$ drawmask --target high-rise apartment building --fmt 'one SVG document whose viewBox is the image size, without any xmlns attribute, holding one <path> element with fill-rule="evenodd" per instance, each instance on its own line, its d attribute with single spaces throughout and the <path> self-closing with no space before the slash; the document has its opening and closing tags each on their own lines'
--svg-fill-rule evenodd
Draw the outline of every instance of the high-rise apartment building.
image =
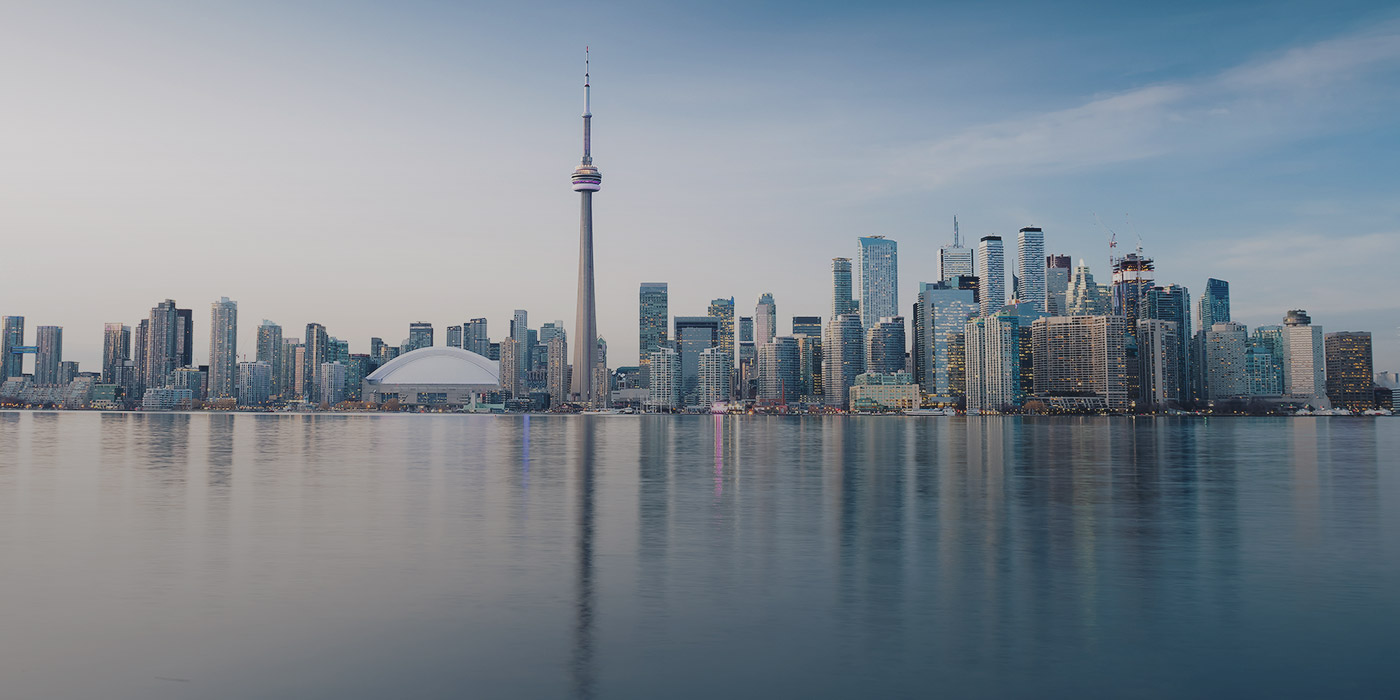
<svg viewBox="0 0 1400 700">
<path fill-rule="evenodd" d="M 282 389 L 283 334 L 281 326 L 265 318 L 257 329 L 256 352 L 255 357 L 256 361 L 266 363 L 270 369 L 270 396 L 280 396 Z"/>
<path fill-rule="evenodd" d="M 34 384 L 40 386 L 59 386 L 60 365 L 62 361 L 62 327 L 56 326 L 37 326 L 36 341 L 37 349 L 34 376 Z"/>
<path fill-rule="evenodd" d="M 799 401 L 801 390 L 799 342 L 791 336 L 780 336 L 758 348 L 759 400 L 765 404 L 784 405 Z"/>
<path fill-rule="evenodd" d="M 473 318 L 464 324 L 463 333 L 463 349 L 489 358 L 491 342 L 488 330 L 488 323 L 486 318 Z M 371 355 L 375 356 L 372 350 Z"/>
<path fill-rule="evenodd" d="M 1202 350 L 1204 398 L 1211 403 L 1247 398 L 1251 393 L 1247 360 L 1249 341 L 1247 328 L 1241 324 L 1226 321 L 1213 324 L 1210 328 L 1202 331 Z"/>
<path fill-rule="evenodd" d="M 975 275 L 973 250 L 961 245 L 957 219 L 954 216 L 954 233 L 952 245 L 942 246 L 939 252 L 939 281 L 945 281 L 954 277 L 970 277 Z"/>
<path fill-rule="evenodd" d="M 1046 259 L 1043 230 L 1038 227 L 1024 227 L 1018 231 L 1018 266 L 1019 288 L 1017 300 L 1031 306 L 1035 311 L 1048 312 L 1047 269 L 1043 263 Z"/>
<path fill-rule="evenodd" d="M 1199 299 L 1199 320 L 1202 330 L 1210 329 L 1214 324 L 1231 321 L 1230 309 L 1229 286 L 1228 281 L 1211 278 L 1207 280 L 1205 291 Z"/>
<path fill-rule="evenodd" d="M 676 316 L 674 320 L 675 347 L 678 352 L 680 361 L 682 405 L 696 405 L 699 401 L 699 366 L 701 354 L 706 348 L 719 347 L 720 324 L 718 319 L 708 316 Z"/>
<path fill-rule="evenodd" d="M 887 317 L 882 318 L 866 331 L 866 349 L 865 372 L 870 373 L 880 373 L 885 374 L 905 371 L 906 337 L 905 319 L 901 316 Z"/>
<path fill-rule="evenodd" d="M 270 404 L 273 393 L 274 370 L 271 364 L 263 361 L 237 363 L 237 388 L 236 393 L 238 406 L 266 406 Z"/>
<path fill-rule="evenodd" d="M 569 398 L 569 374 L 567 341 L 563 333 L 551 334 L 546 343 L 548 355 L 547 360 L 547 390 L 550 395 L 551 405 L 558 405 L 567 402 Z"/>
<path fill-rule="evenodd" d="M 1028 338 L 1021 332 L 1022 318 L 1013 313 L 996 313 L 968 320 L 964 328 L 965 347 L 967 411 L 1000 412 L 1021 406 L 1025 398 L 1023 380 L 1023 362 Z"/>
<path fill-rule="evenodd" d="M 4 316 L 3 321 L 3 342 L 0 351 L 4 355 L 0 360 L 3 365 L 3 377 L 0 377 L 0 381 L 6 378 L 23 376 L 23 356 L 14 352 L 15 348 L 24 346 L 24 316 Z"/>
<path fill-rule="evenodd" d="M 810 335 L 806 333 L 796 334 L 792 336 L 798 341 L 799 363 L 799 380 L 800 384 L 799 395 L 802 402 L 815 403 L 822 401 L 823 389 L 823 359 L 822 340 L 819 332 L 815 335 Z"/>
<path fill-rule="evenodd" d="M 1060 316 L 1069 315 L 1067 299 L 1071 274 L 1072 261 L 1069 255 L 1052 254 L 1046 257 L 1046 282 L 1047 304 L 1046 309 L 1051 315 Z"/>
<path fill-rule="evenodd" d="M 699 364 L 699 405 L 707 407 L 729 399 L 731 391 L 731 380 L 733 364 L 733 352 L 727 352 L 721 347 L 705 348 L 701 353 Z"/>
<path fill-rule="evenodd" d="M 998 311 L 1006 302 L 1004 254 L 1002 237 L 989 234 L 981 239 L 977 258 L 977 274 L 979 281 L 980 314 L 986 316 Z"/>
<path fill-rule="evenodd" d="M 1075 316 L 1037 319 L 1032 324 L 1032 343 L 1034 359 L 1034 393 L 1037 399 L 1054 402 L 1057 397 L 1075 401 L 1089 397 L 1099 400 L 1107 411 L 1121 412 L 1129 409 L 1126 360 L 1124 349 L 1125 330 L 1123 317 L 1117 316 Z"/>
<path fill-rule="evenodd" d="M 167 386 L 170 376 L 180 361 L 182 330 L 189 327 L 188 322 L 182 322 L 174 301 L 167 299 L 152 309 L 149 317 L 144 339 L 145 347 L 144 386 L 148 388 L 158 388 Z"/>
<path fill-rule="evenodd" d="M 1190 307 L 1190 298 L 1188 290 L 1180 285 L 1173 284 L 1168 286 L 1156 286 L 1146 290 L 1140 307 L 1142 319 L 1168 321 L 1175 324 L 1175 340 L 1177 355 L 1173 363 L 1177 376 L 1175 382 L 1177 394 L 1174 400 L 1181 402 L 1189 401 L 1191 397 L 1191 370 L 1192 321 Z M 1149 405 L 1156 402 L 1148 400 Z"/>
<path fill-rule="evenodd" d="M 708 311 L 709 316 L 718 320 L 719 324 L 719 345 L 720 349 L 730 354 L 732 360 L 735 350 L 735 329 L 734 325 L 735 315 L 734 297 L 727 298 L 718 298 L 711 301 Z"/>
<path fill-rule="evenodd" d="M 651 375 L 648 393 L 647 406 L 661 410 L 671 410 L 682 406 L 681 383 L 681 365 L 679 356 L 672 347 L 663 346 L 652 352 L 649 362 Z"/>
<path fill-rule="evenodd" d="M 1334 332 L 1325 335 L 1326 391 L 1331 404 L 1335 407 L 1357 412 L 1377 408 L 1374 390 L 1372 337 L 1370 332 Z"/>
<path fill-rule="evenodd" d="M 1325 348 L 1322 327 L 1311 326 L 1311 320 L 1305 310 L 1290 310 L 1286 314 L 1282 331 L 1284 382 L 1286 394 L 1297 400 L 1304 401 L 1316 408 L 1329 407 L 1326 395 L 1325 372 Z"/>
<path fill-rule="evenodd" d="M 193 354 L 193 333 L 194 329 L 192 309 L 177 309 L 175 311 L 175 352 L 176 356 L 175 367 L 190 367 L 194 365 Z"/>
<path fill-rule="evenodd" d="M 346 366 L 338 362 L 327 362 L 321 364 L 318 371 L 319 385 L 317 392 L 319 403 L 324 406 L 334 406 L 346 400 L 346 386 L 347 370 Z"/>
<path fill-rule="evenodd" d="M 827 406 L 846 408 L 849 404 L 849 388 L 854 385 L 856 376 L 863 374 L 865 356 L 863 328 L 859 314 L 849 313 L 837 317 L 827 324 L 823 348 L 823 396 Z"/>
<path fill-rule="evenodd" d="M 1180 370 L 1184 347 L 1179 332 L 1180 325 L 1173 321 L 1143 318 L 1138 321 L 1137 336 L 1139 347 L 1138 359 L 1141 394 L 1139 398 L 1143 406 L 1151 410 L 1163 410 L 1180 404 L 1184 376 Z"/>
<path fill-rule="evenodd" d="M 463 348 L 463 325 L 448 325 L 446 332 L 446 346 L 459 349 Z"/>
<path fill-rule="evenodd" d="M 434 330 L 432 324 L 428 322 L 413 322 L 409 324 L 408 344 L 410 351 L 413 350 L 431 347 L 434 345 Z"/>
<path fill-rule="evenodd" d="M 859 237 L 860 303 L 859 311 L 864 328 L 869 328 L 879 322 L 879 318 L 898 316 L 898 270 L 897 243 L 882 236 Z"/>
<path fill-rule="evenodd" d="M 511 397 L 522 396 L 524 384 L 524 376 L 520 370 L 520 365 L 525 360 L 522 342 L 513 337 L 507 337 L 500 342 L 499 376 L 503 390 Z"/>
<path fill-rule="evenodd" d="M 667 328 L 669 324 L 668 284 L 664 282 L 645 282 L 640 284 L 639 301 L 639 365 L 642 377 L 642 386 L 647 386 L 649 365 L 651 354 L 667 343 Z"/>
<path fill-rule="evenodd" d="M 1251 396 L 1279 396 L 1283 394 L 1282 367 L 1280 362 L 1267 346 L 1261 343 L 1257 337 L 1252 339 L 1246 361 Z"/>
<path fill-rule="evenodd" d="M 833 298 L 831 318 L 835 318 L 846 313 L 858 313 L 858 303 L 853 297 L 852 269 L 850 258 L 837 257 L 832 259 L 831 265 L 833 281 Z"/>
<path fill-rule="evenodd" d="M 321 367 L 327 362 L 329 353 L 329 336 L 324 326 L 318 323 L 307 323 L 305 330 L 301 392 L 303 396 L 313 403 L 321 403 L 323 398 L 319 392 L 323 384 L 320 375 Z"/>
<path fill-rule="evenodd" d="M 118 383 L 117 379 L 120 369 L 127 360 L 131 359 L 131 327 L 119 323 L 106 323 L 104 327 L 103 360 L 101 381 L 105 384 L 111 384 Z"/>
<path fill-rule="evenodd" d="M 278 397 L 282 402 L 296 400 L 302 398 L 301 385 L 298 381 L 301 375 L 299 358 L 305 350 L 300 339 L 284 337 L 281 342 L 279 357 L 280 362 L 276 384 Z"/>
<path fill-rule="evenodd" d="M 777 325 L 776 305 L 772 293 L 763 293 L 756 304 L 754 320 L 754 329 L 757 345 L 761 346 L 776 337 Z"/>
<path fill-rule="evenodd" d="M 226 297 L 211 304 L 211 329 L 208 395 L 211 399 L 233 398 L 237 396 L 237 304 Z"/>
</svg>

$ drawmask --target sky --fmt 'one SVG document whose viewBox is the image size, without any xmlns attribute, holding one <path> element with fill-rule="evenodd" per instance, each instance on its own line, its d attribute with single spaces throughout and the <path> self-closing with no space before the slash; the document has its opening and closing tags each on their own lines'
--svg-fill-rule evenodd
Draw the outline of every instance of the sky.
<svg viewBox="0 0 1400 700">
<path fill-rule="evenodd" d="M 1049 251 L 1083 259 L 1106 282 L 1109 234 L 1156 259 L 1158 282 L 1182 284 L 1197 296 L 1210 276 L 1230 281 L 1234 319 L 1254 328 L 1302 307 L 1327 331 L 1368 330 L 1374 334 L 1377 370 L 1400 370 L 1400 176 L 1393 162 L 1400 143 L 1400 10 L 1391 3 L 1333 2 L 1019 3 L 646 3 L 276 2 L 52 2 L 7 3 L 0 37 L 0 314 L 25 316 L 31 343 L 35 325 L 63 325 L 65 358 L 98 370 L 104 322 L 135 324 L 165 297 L 196 311 L 196 358 L 208 358 L 209 304 L 226 295 L 239 303 L 239 355 L 253 356 L 256 324 L 271 318 L 292 338 L 315 321 L 362 353 L 373 335 L 398 343 L 412 321 L 432 321 L 443 345 L 446 326 L 484 315 L 496 340 L 506 334 L 513 309 L 528 309 L 531 325 L 574 318 L 579 202 L 568 181 L 581 153 L 583 48 L 592 46 L 594 156 L 604 182 L 594 200 L 599 324 L 613 366 L 636 364 L 638 283 L 669 282 L 671 315 L 703 315 L 710 299 L 734 297 L 739 315 L 749 315 L 763 292 L 774 294 L 782 334 L 793 316 L 829 314 L 831 257 L 856 257 L 857 236 L 883 235 L 899 242 L 900 308 L 911 306 L 919 282 L 937 279 L 937 248 L 950 242 L 955 214 L 965 241 L 1040 225 Z"/>
</svg>

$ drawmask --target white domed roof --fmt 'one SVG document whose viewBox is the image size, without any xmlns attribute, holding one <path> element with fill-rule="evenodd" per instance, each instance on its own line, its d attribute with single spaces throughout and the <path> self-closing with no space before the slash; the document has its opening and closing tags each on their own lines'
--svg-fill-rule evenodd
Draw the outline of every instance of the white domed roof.
<svg viewBox="0 0 1400 700">
<path fill-rule="evenodd" d="M 452 347 L 430 347 L 416 350 L 398 356 L 369 375 L 366 380 L 380 384 L 451 384 L 474 385 L 499 385 L 499 363 L 472 352 Z"/>
</svg>

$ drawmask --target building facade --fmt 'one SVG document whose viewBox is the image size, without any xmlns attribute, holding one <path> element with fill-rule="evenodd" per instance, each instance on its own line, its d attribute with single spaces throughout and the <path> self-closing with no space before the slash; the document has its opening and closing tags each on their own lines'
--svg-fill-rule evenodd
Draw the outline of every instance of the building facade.
<svg viewBox="0 0 1400 700">
<path fill-rule="evenodd" d="M 879 318 L 898 316 L 898 266 L 897 243 L 882 236 L 859 237 L 860 285 L 860 313 L 863 327 L 869 328 L 879 322 Z"/>
<path fill-rule="evenodd" d="M 1368 332 L 1333 332 L 1324 335 L 1327 396 L 1333 407 L 1359 412 L 1376 408 L 1373 371 L 1372 335 Z"/>
<path fill-rule="evenodd" d="M 998 311 L 1006 302 L 1006 281 L 1003 244 L 1001 236 L 989 235 L 982 238 L 980 242 L 977 257 L 977 276 L 979 280 L 980 314 L 986 316 Z"/>
</svg>

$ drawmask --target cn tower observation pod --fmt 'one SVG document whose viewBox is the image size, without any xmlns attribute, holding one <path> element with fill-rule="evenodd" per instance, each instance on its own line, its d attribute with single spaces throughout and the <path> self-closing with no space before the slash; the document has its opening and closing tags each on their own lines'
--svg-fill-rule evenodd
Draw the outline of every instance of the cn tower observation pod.
<svg viewBox="0 0 1400 700">
<path fill-rule="evenodd" d="M 379 368 L 364 379 L 362 394 L 366 400 L 381 404 L 395 399 L 402 405 L 471 405 L 475 394 L 500 390 L 499 363 L 472 352 L 452 347 L 431 347 L 416 350 L 400 355 Z"/>
</svg>

